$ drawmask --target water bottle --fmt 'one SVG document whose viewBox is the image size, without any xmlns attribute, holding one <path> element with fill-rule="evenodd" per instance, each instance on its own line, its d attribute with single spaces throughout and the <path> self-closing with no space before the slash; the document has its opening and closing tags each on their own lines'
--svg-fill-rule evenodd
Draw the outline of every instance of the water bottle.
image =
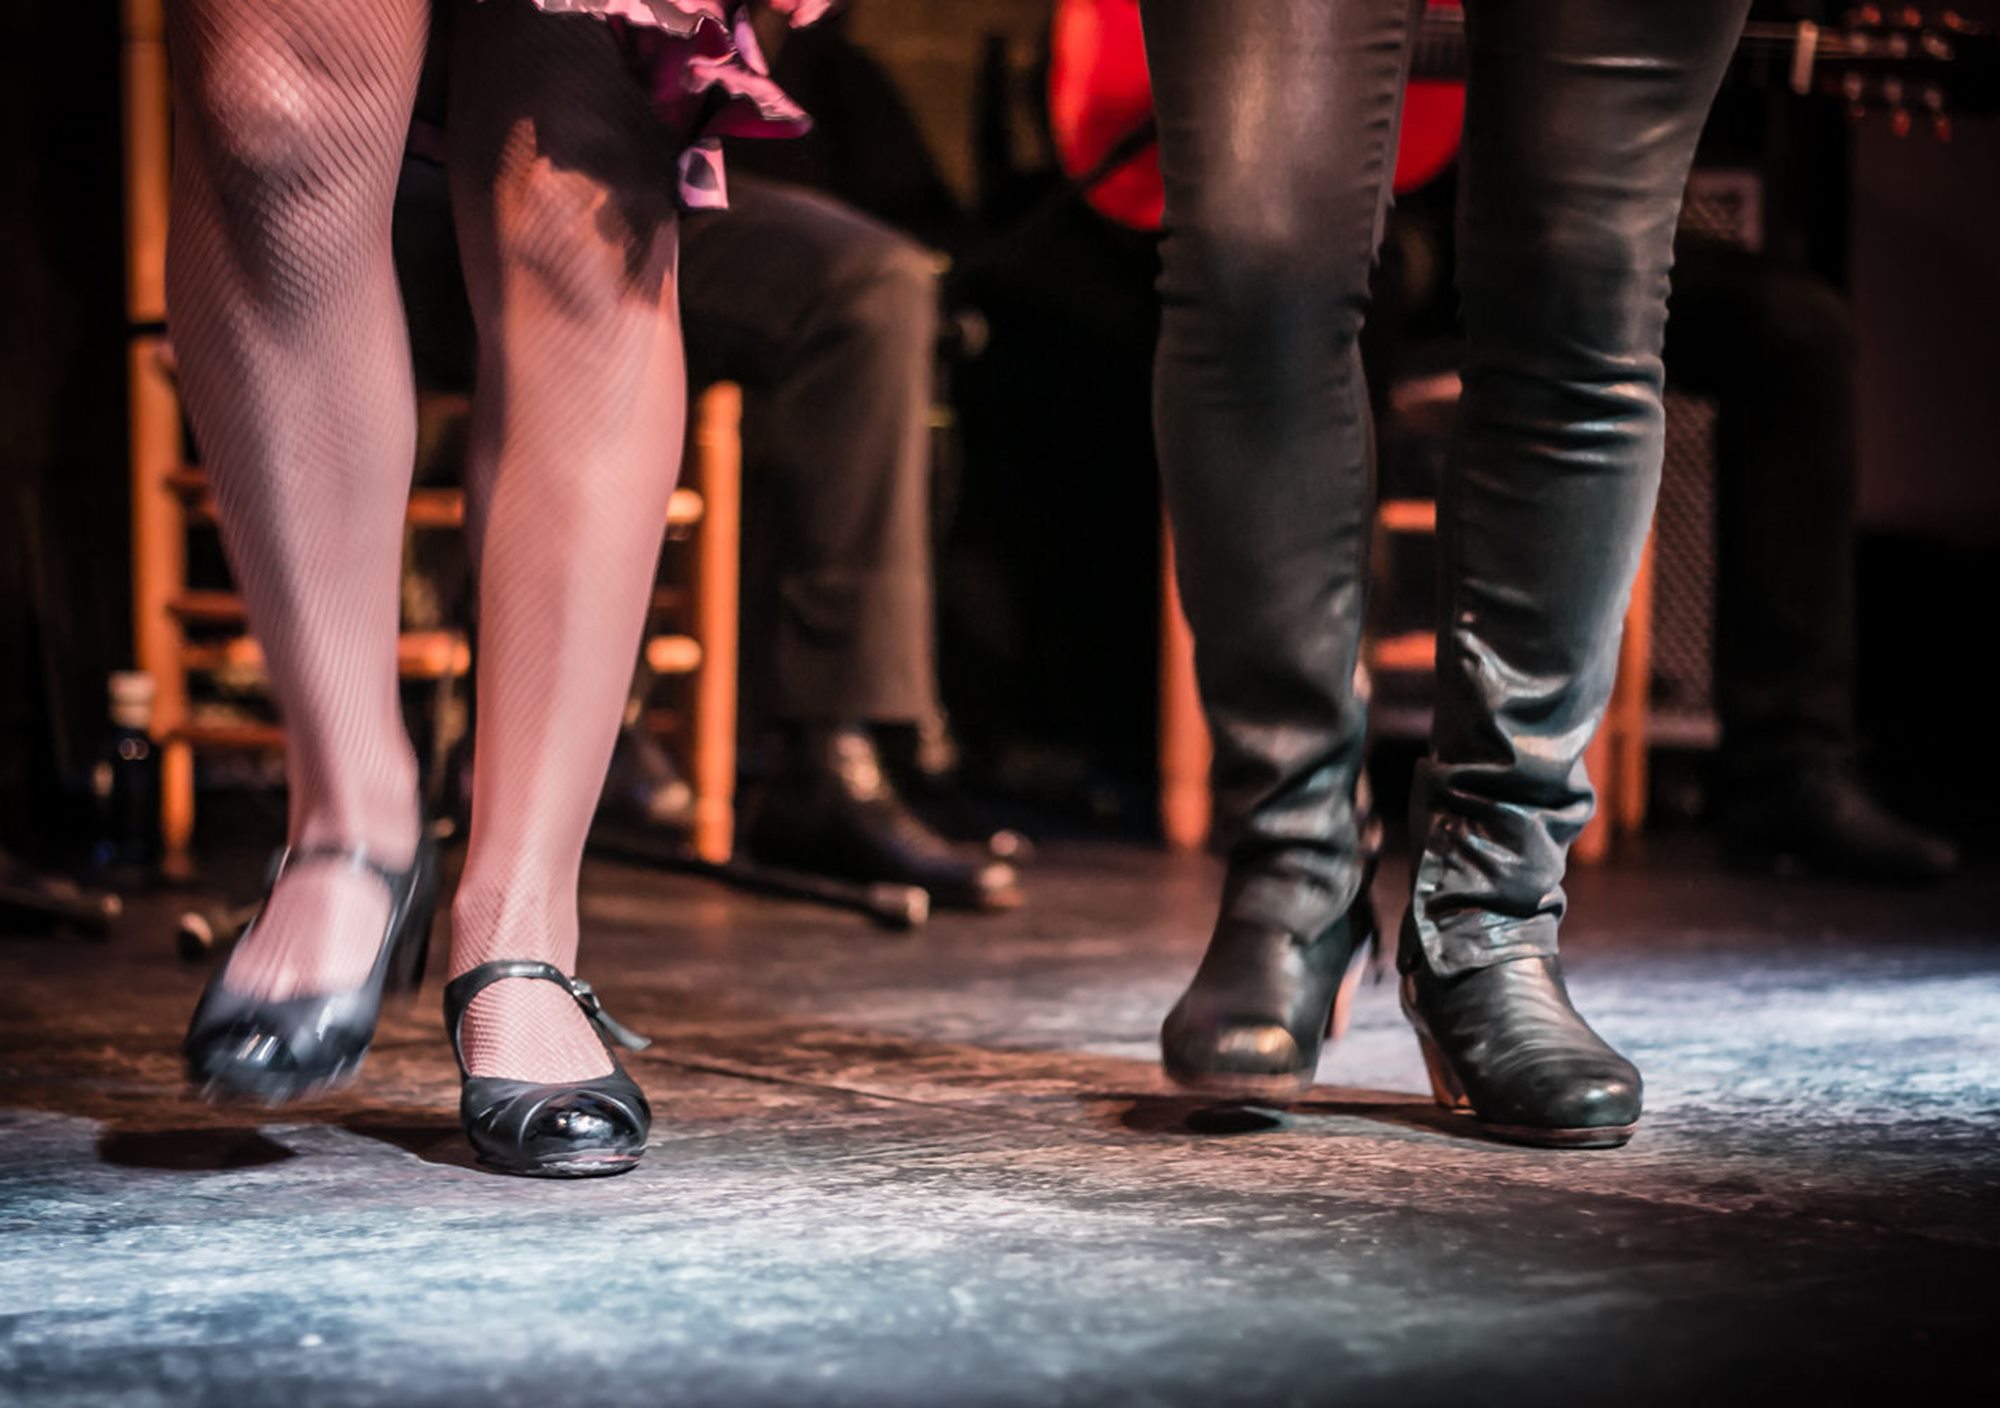
<svg viewBox="0 0 2000 1408">
<path fill-rule="evenodd" d="M 156 689 L 152 677 L 142 671 L 113 672 L 108 687 L 110 728 L 92 770 L 92 790 L 98 822 L 91 860 L 100 868 L 153 865 L 160 856 L 160 753 L 151 733 Z"/>
</svg>

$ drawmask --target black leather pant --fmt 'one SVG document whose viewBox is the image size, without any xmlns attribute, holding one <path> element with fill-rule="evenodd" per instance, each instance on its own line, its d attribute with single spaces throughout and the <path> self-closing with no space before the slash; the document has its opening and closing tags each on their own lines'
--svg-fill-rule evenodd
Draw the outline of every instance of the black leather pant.
<svg viewBox="0 0 2000 1408">
<path fill-rule="evenodd" d="M 1436 725 L 1418 799 L 1414 920 L 1425 959 L 1441 975 L 1555 949 L 1565 853 L 1593 807 L 1582 755 L 1609 698 L 1624 607 L 1654 502 L 1662 454 L 1661 351 L 1674 227 L 1696 140 L 1749 0 L 1470 0 L 1468 124 L 1461 168 L 1459 285 L 1468 346 L 1457 448 L 1440 497 L 1441 601 Z M 1356 347 L 1392 172 L 1411 0 L 1142 0 L 1168 202 L 1155 408 L 1160 457 L 1205 706 L 1215 739 L 1218 810 L 1231 856 L 1231 911 L 1310 933 L 1351 904 L 1359 884 L 1351 794 L 1366 727 L 1353 688 L 1371 523 L 1370 426 Z"/>
</svg>

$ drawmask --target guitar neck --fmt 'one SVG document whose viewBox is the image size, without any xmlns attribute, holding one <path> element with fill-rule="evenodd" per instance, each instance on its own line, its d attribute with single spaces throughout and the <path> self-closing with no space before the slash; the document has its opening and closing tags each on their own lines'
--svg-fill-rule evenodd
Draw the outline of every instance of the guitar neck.
<svg viewBox="0 0 2000 1408">
<path fill-rule="evenodd" d="M 1807 73 L 1820 64 L 1850 62 L 1871 58 L 1870 50 L 1856 48 L 1854 41 L 1842 32 L 1789 23 L 1751 23 L 1745 27 L 1733 61 L 1732 74 L 1752 82 L 1766 81 L 1790 83 L 1802 56 Z M 1426 9 L 1412 46 L 1411 75 L 1413 79 L 1464 82 L 1469 67 L 1464 12 L 1455 8 L 1433 7 Z"/>
</svg>

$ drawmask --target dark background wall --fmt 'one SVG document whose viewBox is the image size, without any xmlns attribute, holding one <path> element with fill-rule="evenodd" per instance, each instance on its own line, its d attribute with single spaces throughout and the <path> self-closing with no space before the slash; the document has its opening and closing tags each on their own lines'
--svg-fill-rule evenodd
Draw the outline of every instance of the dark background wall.
<svg viewBox="0 0 2000 1408">
<path fill-rule="evenodd" d="M 1853 222 L 1854 295 L 1861 334 L 1863 518 L 1870 527 L 1989 544 L 2000 542 L 2000 122 L 1990 119 L 1959 121 L 1951 144 L 1894 139 L 1880 123 L 1867 124 L 1856 140 Z"/>
<path fill-rule="evenodd" d="M 123 289 L 117 5 L 0 0 L 0 286 L 0 807 L 0 835 L 39 828 L 24 799 L 31 788 L 38 796 L 51 773 L 76 766 L 75 744 L 89 741 L 102 717 L 102 678 L 129 654 L 123 347 Z"/>
</svg>

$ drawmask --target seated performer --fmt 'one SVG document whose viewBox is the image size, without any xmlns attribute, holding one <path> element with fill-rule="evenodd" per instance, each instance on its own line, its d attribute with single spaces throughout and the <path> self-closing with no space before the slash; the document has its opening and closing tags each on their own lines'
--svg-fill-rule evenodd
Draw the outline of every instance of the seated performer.
<svg viewBox="0 0 2000 1408">
<path fill-rule="evenodd" d="M 883 766 L 872 730 L 888 725 L 928 729 L 942 716 L 935 681 L 931 538 L 930 412 L 938 317 L 934 260 L 921 246 L 831 198 L 731 170 L 727 210 L 692 213 L 681 226 L 681 311 L 693 384 L 729 379 L 745 385 L 744 681 L 745 714 L 773 735 L 767 774 L 747 798 L 741 842 L 750 855 L 777 865 L 860 880 L 920 885 L 938 907 L 990 910 L 1020 902 L 1017 870 L 983 847 L 948 842 L 908 807 Z M 441 170 L 422 158 L 409 160 L 398 197 L 396 244 L 422 384 L 455 388 L 470 381 L 471 341 Z M 603 805 L 623 821 L 672 822 L 677 784 L 663 753 L 629 722 L 612 765 Z"/>
<path fill-rule="evenodd" d="M 1775 259 L 1687 235 L 1676 247 L 1675 287 L 1665 356 L 1669 383 L 1716 398 L 1717 585 L 1715 691 L 1722 728 L 1718 780 L 1719 819 L 1727 855 L 1740 865 L 1804 868 L 1839 880 L 1907 883 L 1942 880 L 1957 867 L 1955 846 L 1895 816 L 1874 795 L 1857 770 L 1855 718 L 1854 510 L 1859 469 L 1853 332 L 1846 303 L 1828 283 Z"/>
</svg>

